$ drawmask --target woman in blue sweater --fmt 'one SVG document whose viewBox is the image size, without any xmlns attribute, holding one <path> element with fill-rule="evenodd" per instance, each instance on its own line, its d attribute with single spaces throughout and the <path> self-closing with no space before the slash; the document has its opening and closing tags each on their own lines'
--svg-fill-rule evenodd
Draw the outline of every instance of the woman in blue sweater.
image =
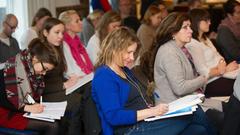
<svg viewBox="0 0 240 135">
<path fill-rule="evenodd" d="M 99 55 L 94 78 L 92 82 L 92 96 L 97 108 L 100 118 L 104 135 L 121 134 L 143 134 L 160 135 L 158 134 L 167 135 L 187 135 L 191 134 L 198 135 L 214 135 L 201 109 L 199 109 L 192 115 L 173 118 L 158 120 L 151 122 L 145 122 L 144 119 L 150 117 L 162 115 L 168 111 L 168 104 L 160 104 L 156 106 L 150 105 L 145 92 L 140 83 L 133 75 L 131 71 L 127 67 L 134 63 L 134 59 L 138 54 L 140 47 L 140 43 L 137 37 L 128 29 L 123 27 L 110 33 L 102 43 L 102 47 Z"/>
</svg>

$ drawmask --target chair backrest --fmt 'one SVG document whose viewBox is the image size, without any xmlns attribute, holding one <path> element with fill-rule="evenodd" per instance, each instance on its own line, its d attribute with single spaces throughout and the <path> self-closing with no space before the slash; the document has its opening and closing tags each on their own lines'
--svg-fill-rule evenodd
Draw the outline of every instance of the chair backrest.
<svg viewBox="0 0 240 135">
<path fill-rule="evenodd" d="M 91 83 L 88 83 L 86 88 L 83 94 L 82 101 L 82 112 L 82 120 L 84 127 L 84 134 L 87 135 L 100 135 L 102 130 L 101 125 L 100 118 L 99 118 L 96 106 L 92 98 L 91 93 Z"/>
</svg>

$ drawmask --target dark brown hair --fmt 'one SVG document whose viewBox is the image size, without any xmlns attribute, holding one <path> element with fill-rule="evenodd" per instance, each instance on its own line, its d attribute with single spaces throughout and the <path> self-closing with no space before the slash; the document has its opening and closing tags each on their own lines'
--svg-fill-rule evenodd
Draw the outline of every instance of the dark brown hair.
<svg viewBox="0 0 240 135">
<path fill-rule="evenodd" d="M 190 18 L 191 22 L 191 28 L 193 31 L 192 37 L 197 40 L 200 40 L 198 39 L 199 37 L 199 29 L 200 21 L 204 20 L 205 21 L 210 20 L 210 16 L 208 12 L 206 10 L 202 9 L 192 9 L 189 13 Z M 206 39 L 207 38 L 206 33 L 203 34 L 203 39 Z"/>
<path fill-rule="evenodd" d="M 240 6 L 240 2 L 239 2 L 236 0 L 228 0 L 223 6 L 224 10 L 226 14 L 231 14 L 232 16 L 235 10 L 233 9 L 237 6 Z"/>
<path fill-rule="evenodd" d="M 48 9 L 44 8 L 40 8 L 37 12 L 33 18 L 32 23 L 31 27 L 32 26 L 35 26 L 37 22 L 37 21 L 46 16 L 52 17 L 52 15 L 50 11 Z"/>
<path fill-rule="evenodd" d="M 57 66 L 59 64 L 60 58 L 58 52 L 52 47 L 47 44 L 45 44 L 45 43 L 40 40 L 42 39 L 36 38 L 34 39 L 30 42 L 30 43 L 28 47 L 29 52 L 33 58 L 34 55 L 40 62 L 43 62 L 51 64 L 55 66 Z"/>
<path fill-rule="evenodd" d="M 170 14 L 165 18 L 163 20 L 160 26 L 157 31 L 157 35 L 153 44 L 146 53 L 147 54 L 143 54 L 143 57 L 148 57 L 148 59 L 146 58 L 140 58 L 141 63 L 140 63 L 143 67 L 145 71 L 142 71 L 147 75 L 149 82 L 154 81 L 153 73 L 154 71 L 154 63 L 157 52 L 160 47 L 167 42 L 173 39 L 173 37 L 172 36 L 180 30 L 184 21 L 190 20 L 189 16 L 185 13 L 174 12 Z"/>
<path fill-rule="evenodd" d="M 43 29 L 40 34 L 40 37 L 43 43 L 44 42 L 45 44 L 49 44 L 49 45 L 54 47 L 58 52 L 60 57 L 61 57 L 61 62 L 59 63 L 63 65 L 62 67 L 62 71 L 68 70 L 67 69 L 67 67 L 65 58 L 63 52 L 63 47 L 62 45 L 58 46 L 55 46 L 48 42 L 46 37 L 44 36 L 43 31 L 45 30 L 49 33 L 51 29 L 55 26 L 60 24 L 64 25 L 64 23 L 58 19 L 56 18 L 50 18 L 46 19 L 46 20 L 43 25 Z"/>
</svg>

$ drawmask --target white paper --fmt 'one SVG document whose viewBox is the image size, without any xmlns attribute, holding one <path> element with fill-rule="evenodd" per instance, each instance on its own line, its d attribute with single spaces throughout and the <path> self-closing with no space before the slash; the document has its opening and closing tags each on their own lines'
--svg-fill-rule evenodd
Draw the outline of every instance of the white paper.
<svg viewBox="0 0 240 135">
<path fill-rule="evenodd" d="M 172 113 L 163 115 L 162 116 L 158 116 L 150 118 L 145 119 L 145 121 L 153 121 L 161 119 L 169 118 L 174 117 L 186 115 L 190 115 L 191 114 L 195 111 L 196 111 L 197 106 L 192 106 L 194 107 L 188 107 L 186 108 Z"/>
<path fill-rule="evenodd" d="M 66 90 L 66 95 L 70 94 L 71 93 L 80 87 L 89 82 L 93 79 L 94 74 L 93 73 L 89 73 L 91 74 L 86 75 L 78 80 L 78 82 L 73 86 L 67 89 Z"/>
<path fill-rule="evenodd" d="M 51 122 L 54 122 L 56 120 L 48 118 L 43 118 L 39 117 L 31 116 L 31 114 L 27 113 L 26 112 L 23 116 L 27 118 L 35 119 L 40 120 Z"/>
<path fill-rule="evenodd" d="M 26 113 L 22 116 L 35 119 L 50 121 L 53 122 L 52 120 L 58 119 L 59 120 L 64 115 L 67 104 L 67 101 L 63 101 L 65 102 L 45 102 L 41 103 L 46 107 L 44 107 L 44 111 L 41 113 Z"/>
<path fill-rule="evenodd" d="M 0 70 L 4 69 L 5 65 L 5 63 L 0 63 Z"/>
<path fill-rule="evenodd" d="M 201 99 L 205 97 L 204 96 L 203 94 L 197 94 L 193 95 L 188 95 L 178 99 L 168 104 L 169 106 L 169 111 L 165 114 L 168 114 L 176 111 L 182 109 L 192 106 L 196 105 L 202 102 L 203 100 Z"/>
<path fill-rule="evenodd" d="M 150 118 L 145 119 L 145 121 L 151 121 L 166 118 L 179 116 L 192 114 L 195 110 L 196 111 L 197 106 L 196 105 L 202 102 L 204 97 L 204 95 L 202 94 L 198 94 L 194 95 L 188 95 L 178 99 L 168 104 L 169 105 L 169 109 L 168 112 L 161 116 L 157 116 Z"/>
</svg>

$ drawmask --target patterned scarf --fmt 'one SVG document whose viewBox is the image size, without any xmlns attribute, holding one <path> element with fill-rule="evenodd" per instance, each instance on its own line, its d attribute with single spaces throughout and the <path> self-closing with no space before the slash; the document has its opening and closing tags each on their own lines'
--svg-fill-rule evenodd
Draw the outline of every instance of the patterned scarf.
<svg viewBox="0 0 240 135">
<path fill-rule="evenodd" d="M 92 72 L 93 70 L 93 66 L 89 57 L 84 47 L 83 46 L 82 42 L 81 42 L 79 37 L 77 35 L 73 38 L 71 38 L 71 37 L 66 31 L 64 34 L 64 40 L 69 46 L 73 57 L 78 65 L 85 74 L 88 74 Z"/>
<path fill-rule="evenodd" d="M 22 108 L 20 107 L 24 106 L 27 102 L 28 104 L 27 97 L 28 94 L 34 98 L 35 100 L 39 100 L 39 96 L 42 92 L 44 87 L 44 84 L 41 76 L 36 76 L 34 72 L 31 60 L 31 57 L 27 50 L 22 51 L 22 52 L 11 58 L 6 62 L 6 66 L 4 70 L 4 77 L 6 89 L 4 90 L 6 91 L 8 100 L 17 108 Z"/>
<path fill-rule="evenodd" d="M 199 74 L 196 69 L 194 64 L 192 56 L 189 52 L 185 46 L 181 47 L 181 49 L 184 53 L 185 55 L 188 59 L 192 67 L 194 76 L 196 77 L 200 75 Z M 194 92 L 200 93 L 204 93 L 204 92 L 203 88 L 199 88 Z"/>
<path fill-rule="evenodd" d="M 218 29 L 222 28 L 220 27 L 225 27 L 229 28 L 231 32 L 235 35 L 236 38 L 240 38 L 240 24 L 236 24 L 230 17 L 226 17 L 225 19 L 221 21 L 221 25 L 220 23 Z"/>
</svg>

